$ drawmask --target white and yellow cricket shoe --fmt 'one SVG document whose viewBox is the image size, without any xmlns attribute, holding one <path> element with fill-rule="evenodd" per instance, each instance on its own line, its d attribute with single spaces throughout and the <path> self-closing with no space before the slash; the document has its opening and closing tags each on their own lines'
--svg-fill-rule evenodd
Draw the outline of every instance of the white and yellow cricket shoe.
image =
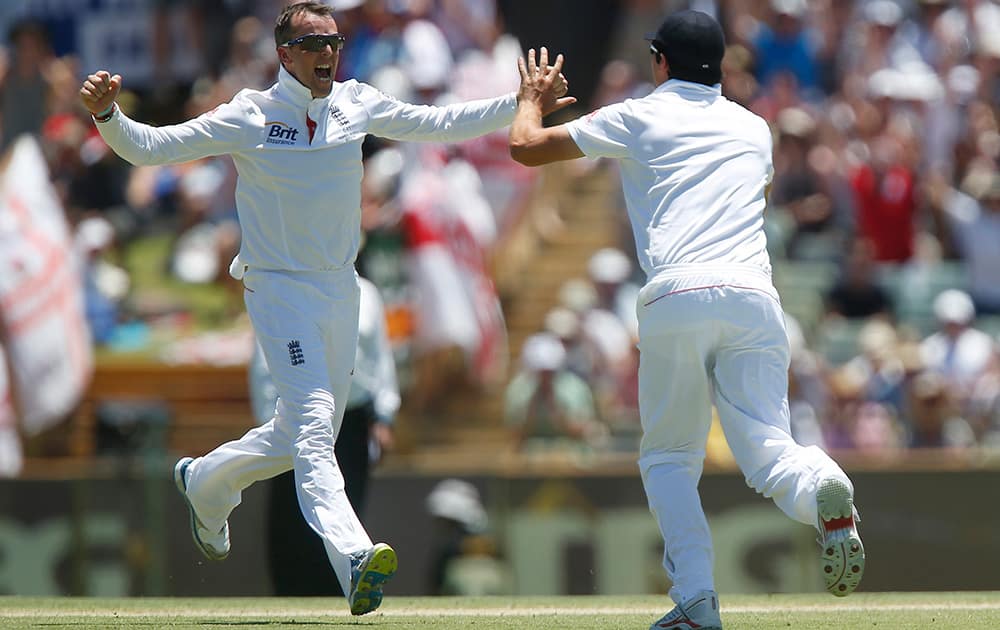
<svg viewBox="0 0 1000 630">
<path fill-rule="evenodd" d="M 396 553 L 390 546 L 384 543 L 378 543 L 367 551 L 352 555 L 351 560 L 351 591 L 348 598 L 352 615 L 363 615 L 375 610 L 380 606 L 383 597 L 382 586 L 391 579 L 397 570 L 398 563 Z"/>
</svg>

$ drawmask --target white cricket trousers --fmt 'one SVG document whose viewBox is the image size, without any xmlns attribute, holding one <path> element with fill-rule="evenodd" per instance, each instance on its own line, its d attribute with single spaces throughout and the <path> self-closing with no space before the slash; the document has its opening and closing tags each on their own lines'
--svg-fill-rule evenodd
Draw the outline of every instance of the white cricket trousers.
<svg viewBox="0 0 1000 630">
<path fill-rule="evenodd" d="M 728 444 L 748 484 L 797 521 L 817 527 L 816 491 L 819 481 L 832 476 L 850 483 L 842 469 L 820 448 L 799 446 L 790 435 L 787 383 L 789 350 L 782 309 L 768 274 L 754 268 L 660 274 L 639 293 L 638 304 L 640 362 L 639 373 L 640 416 L 643 428 L 639 464 L 648 501 L 665 543 L 664 566 L 672 582 L 670 597 L 679 604 L 702 590 L 714 590 L 712 540 L 698 492 L 711 420 L 711 403 L 716 406 Z"/>
<path fill-rule="evenodd" d="M 280 272 L 248 269 L 243 277 L 246 307 L 279 396 L 274 417 L 237 440 L 228 442 L 194 461 L 188 482 L 188 497 L 207 528 L 220 527 L 240 502 L 242 491 L 256 481 L 270 478 L 293 468 L 299 504 L 307 523 L 323 540 L 329 559 L 346 595 L 350 591 L 350 554 L 372 548 L 372 542 L 347 499 L 342 474 L 334 455 L 334 446 L 344 413 L 358 341 L 359 285 L 354 267 L 330 272 Z"/>
</svg>

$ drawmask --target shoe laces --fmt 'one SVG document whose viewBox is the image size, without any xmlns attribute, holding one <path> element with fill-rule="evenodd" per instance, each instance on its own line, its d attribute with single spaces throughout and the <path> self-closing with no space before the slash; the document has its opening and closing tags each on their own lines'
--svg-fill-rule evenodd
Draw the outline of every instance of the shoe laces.
<svg viewBox="0 0 1000 630">
<path fill-rule="evenodd" d="M 361 568 L 368 553 L 367 551 L 360 551 L 349 555 L 350 561 L 352 582 L 356 583 L 360 575 Z"/>
</svg>

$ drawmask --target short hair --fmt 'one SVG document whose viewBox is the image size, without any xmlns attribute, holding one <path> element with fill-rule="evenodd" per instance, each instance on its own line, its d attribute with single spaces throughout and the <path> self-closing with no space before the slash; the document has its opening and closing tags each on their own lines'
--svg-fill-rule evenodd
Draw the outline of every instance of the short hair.
<svg viewBox="0 0 1000 630">
<path fill-rule="evenodd" d="M 275 45 L 280 46 L 289 40 L 292 30 L 292 20 L 294 16 L 303 13 L 309 13 L 323 17 L 334 18 L 334 10 L 328 5 L 318 2 L 306 1 L 292 4 L 285 7 L 276 19 L 274 30 Z"/>
<path fill-rule="evenodd" d="M 27 19 L 17 22 L 12 25 L 7 34 L 7 39 L 10 44 L 16 46 L 22 38 L 26 37 L 35 39 L 47 48 L 51 46 L 50 33 L 43 22 L 33 19 Z"/>
</svg>

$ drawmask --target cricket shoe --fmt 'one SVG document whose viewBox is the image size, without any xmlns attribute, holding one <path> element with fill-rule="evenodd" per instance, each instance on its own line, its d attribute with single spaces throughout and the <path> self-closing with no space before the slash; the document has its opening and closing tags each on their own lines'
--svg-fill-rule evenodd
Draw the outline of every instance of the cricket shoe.
<svg viewBox="0 0 1000 630">
<path fill-rule="evenodd" d="M 820 535 L 819 542 L 822 548 L 821 563 L 826 589 L 835 596 L 842 597 L 847 596 L 855 590 L 860 582 L 865 568 L 865 554 L 862 542 L 857 529 L 858 516 L 854 506 L 852 490 L 845 482 L 835 478 L 827 478 L 820 482 L 817 497 L 817 505 Z"/>
<path fill-rule="evenodd" d="M 650 626 L 650 630 L 722 630 L 722 625 L 717 594 L 713 591 L 702 591 L 677 606 Z"/>
<path fill-rule="evenodd" d="M 396 571 L 398 565 L 396 553 L 390 546 L 384 543 L 378 543 L 369 550 L 351 555 L 351 588 L 349 598 L 349 602 L 352 615 L 364 615 L 377 609 L 381 604 L 383 595 L 382 590 L 383 585 L 392 578 Z"/>
<path fill-rule="evenodd" d="M 187 470 L 194 460 L 190 457 L 184 457 L 177 462 L 174 468 L 174 478 L 175 484 L 185 501 L 189 509 L 192 537 L 197 547 L 205 557 L 211 560 L 224 560 L 230 552 L 230 544 L 228 520 L 219 531 L 213 531 L 206 527 L 198 517 L 187 495 Z"/>
</svg>

